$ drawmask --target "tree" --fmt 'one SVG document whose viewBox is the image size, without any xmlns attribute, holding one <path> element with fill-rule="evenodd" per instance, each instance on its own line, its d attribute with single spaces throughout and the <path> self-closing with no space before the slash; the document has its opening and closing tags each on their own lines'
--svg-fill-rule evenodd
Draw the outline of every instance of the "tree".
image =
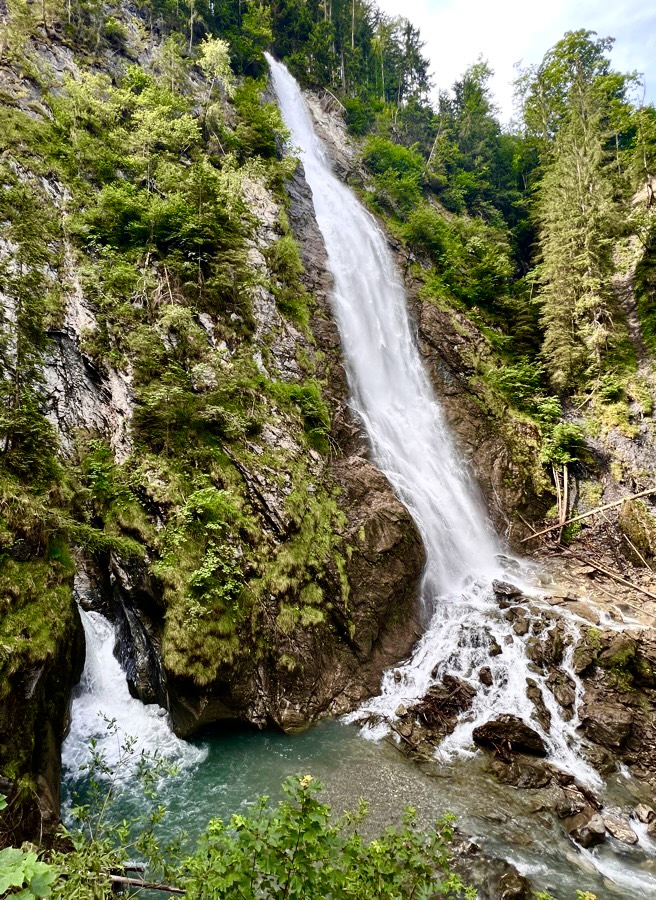
<svg viewBox="0 0 656 900">
<path fill-rule="evenodd" d="M 199 65 L 209 82 L 208 95 L 208 104 L 210 100 L 214 86 L 217 82 L 227 96 L 233 97 L 235 88 L 235 80 L 230 67 L 230 49 L 228 43 L 221 39 L 207 36 L 199 46 Z"/>
<path fill-rule="evenodd" d="M 536 270 L 545 336 L 543 351 L 554 387 L 561 391 L 568 390 L 583 373 L 600 373 L 603 355 L 611 344 L 613 330 L 612 247 L 617 218 L 617 209 L 607 150 L 608 132 L 604 125 L 606 110 L 597 83 L 590 79 L 590 67 L 585 65 L 586 55 L 580 65 L 572 65 L 573 78 L 568 79 L 566 92 L 553 86 L 553 94 L 566 98 L 566 105 L 558 110 L 558 127 L 538 193 L 537 218 L 540 227 L 539 246 L 541 261 Z"/>
<path fill-rule="evenodd" d="M 515 83 L 522 105 L 523 120 L 528 133 L 539 137 L 545 141 L 553 140 L 559 129 L 567 119 L 576 95 L 580 92 L 581 85 L 599 84 L 611 71 L 608 56 L 614 42 L 614 38 L 596 38 L 596 32 L 581 29 L 574 32 L 569 32 L 548 51 L 540 65 L 523 70 Z"/>
</svg>

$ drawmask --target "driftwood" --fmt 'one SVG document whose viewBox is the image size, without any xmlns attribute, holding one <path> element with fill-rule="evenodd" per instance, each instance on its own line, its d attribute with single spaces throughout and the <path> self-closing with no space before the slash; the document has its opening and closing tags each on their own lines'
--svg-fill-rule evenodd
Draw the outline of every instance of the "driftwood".
<svg viewBox="0 0 656 900">
<path fill-rule="evenodd" d="M 644 588 L 629 581 L 613 571 L 602 566 L 586 557 L 573 552 L 567 548 L 563 548 L 568 550 L 572 557 L 595 569 L 609 577 L 630 588 L 647 596 L 651 599 L 656 601 L 656 595 Z M 620 599 L 618 602 L 622 602 Z"/>
<path fill-rule="evenodd" d="M 186 891 L 180 888 L 170 885 L 159 883 L 148 882 L 142 879 L 116 875 L 110 875 L 111 882 L 118 887 L 134 887 L 151 890 L 159 891 L 171 894 L 181 895 L 185 895 Z"/>
<path fill-rule="evenodd" d="M 656 488 L 653 488 L 631 495 L 624 497 L 620 500 L 605 504 L 587 512 L 551 526 L 540 531 L 535 532 L 521 540 L 520 543 L 526 542 L 591 516 L 622 504 L 626 500 L 631 500 L 640 498 L 646 496 L 656 494 Z"/>
</svg>

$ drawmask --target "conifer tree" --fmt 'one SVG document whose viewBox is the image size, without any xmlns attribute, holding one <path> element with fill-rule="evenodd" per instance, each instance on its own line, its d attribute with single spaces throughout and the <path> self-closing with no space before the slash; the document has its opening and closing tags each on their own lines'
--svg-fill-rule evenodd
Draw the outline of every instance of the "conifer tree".
<svg viewBox="0 0 656 900">
<path fill-rule="evenodd" d="M 565 393 L 585 375 L 588 379 L 602 372 L 605 353 L 613 347 L 614 308 L 612 247 L 623 207 L 622 165 L 618 165 L 618 149 L 622 140 L 619 129 L 628 122 L 626 92 L 633 77 L 611 72 L 606 55 L 612 46 L 612 39 L 596 39 L 593 32 L 580 31 L 567 34 L 546 56 L 541 66 L 525 82 L 524 116 L 528 134 L 541 139 L 542 178 L 537 190 L 536 219 L 539 230 L 538 245 L 540 261 L 534 272 L 545 335 L 543 352 L 554 388 Z"/>
<path fill-rule="evenodd" d="M 587 91 L 583 90 L 577 104 L 571 111 L 569 121 L 556 135 L 552 160 L 541 182 L 538 209 L 541 261 L 537 271 L 545 337 L 543 351 L 554 387 L 565 391 L 585 370 L 600 370 L 603 353 L 612 339 L 612 238 L 615 216 L 612 184 L 606 161 L 600 111 Z"/>
</svg>

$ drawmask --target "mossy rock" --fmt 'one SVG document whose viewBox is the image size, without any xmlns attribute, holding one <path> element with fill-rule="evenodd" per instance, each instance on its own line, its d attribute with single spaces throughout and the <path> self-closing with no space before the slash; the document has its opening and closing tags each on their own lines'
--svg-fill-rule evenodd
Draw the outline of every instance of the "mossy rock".
<svg viewBox="0 0 656 900">
<path fill-rule="evenodd" d="M 626 557 L 638 565 L 644 564 L 640 557 L 649 558 L 656 556 L 656 519 L 649 510 L 646 504 L 640 500 L 626 500 L 621 507 L 618 519 L 618 525 L 622 533 L 628 540 L 623 542 L 623 547 Z"/>
</svg>

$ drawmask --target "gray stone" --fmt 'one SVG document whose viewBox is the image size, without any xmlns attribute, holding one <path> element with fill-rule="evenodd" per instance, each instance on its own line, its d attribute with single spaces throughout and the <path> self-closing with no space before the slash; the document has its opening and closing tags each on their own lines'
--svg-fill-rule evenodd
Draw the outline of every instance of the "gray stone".
<svg viewBox="0 0 656 900">
<path fill-rule="evenodd" d="M 628 818 L 619 812 L 609 812 L 602 812 L 603 821 L 608 832 L 616 839 L 627 844 L 636 844 L 638 841 L 638 837 L 629 824 Z"/>
<path fill-rule="evenodd" d="M 653 808 L 645 804 L 638 804 L 634 810 L 634 815 L 636 819 L 644 824 L 651 824 L 656 818 L 656 813 Z"/>
<path fill-rule="evenodd" d="M 630 734 L 633 721 L 633 713 L 623 706 L 615 704 L 595 701 L 586 704 L 581 717 L 581 723 L 586 735 L 591 741 L 609 749 L 622 747 Z"/>
<path fill-rule="evenodd" d="M 563 672 L 551 673 L 547 681 L 549 687 L 560 706 L 568 708 L 573 706 L 576 698 L 575 686 L 573 681 Z"/>
<path fill-rule="evenodd" d="M 514 756 L 509 764 L 499 759 L 493 760 L 490 767 L 493 775 L 501 784 L 509 784 L 519 788 L 528 789 L 537 789 L 546 787 L 552 781 L 552 772 L 545 764 L 532 760 Z"/>
</svg>

